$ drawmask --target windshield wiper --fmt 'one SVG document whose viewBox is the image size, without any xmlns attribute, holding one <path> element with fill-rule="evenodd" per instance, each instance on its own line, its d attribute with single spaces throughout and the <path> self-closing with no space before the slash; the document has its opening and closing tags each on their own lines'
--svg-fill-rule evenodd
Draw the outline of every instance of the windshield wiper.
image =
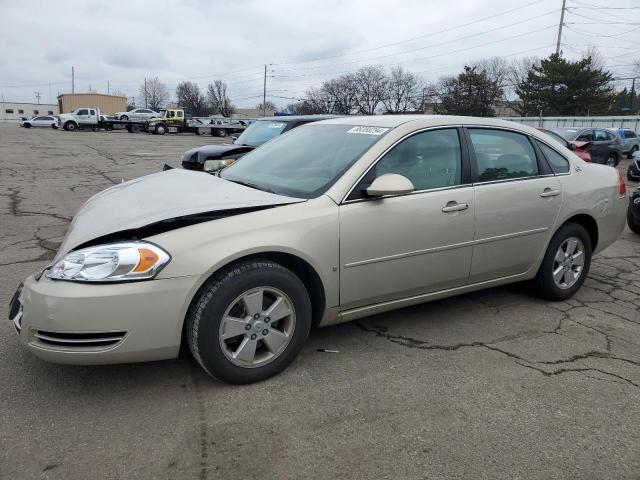
<svg viewBox="0 0 640 480">
<path fill-rule="evenodd" d="M 235 180 L 225 179 L 231 182 L 235 183 L 251 188 L 266 192 L 275 194 L 276 192 L 271 189 L 252 183 L 238 180 Z"/>
</svg>

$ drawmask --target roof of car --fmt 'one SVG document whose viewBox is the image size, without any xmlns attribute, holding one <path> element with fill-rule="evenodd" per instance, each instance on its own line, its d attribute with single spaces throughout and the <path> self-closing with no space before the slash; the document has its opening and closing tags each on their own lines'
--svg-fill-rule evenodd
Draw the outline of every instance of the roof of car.
<svg viewBox="0 0 640 480">
<path fill-rule="evenodd" d="M 255 120 L 260 121 L 275 121 L 284 122 L 307 121 L 317 121 L 331 119 L 336 118 L 340 118 L 335 115 L 324 114 L 326 115 L 317 114 L 315 115 L 286 115 L 280 116 L 262 117 Z"/>
<path fill-rule="evenodd" d="M 359 126 L 365 126 L 394 128 L 407 123 L 419 123 L 423 126 L 458 125 L 483 125 L 508 127 L 513 128 L 515 125 L 522 129 L 527 129 L 524 124 L 494 118 L 482 117 L 440 115 L 436 115 L 416 114 L 418 115 L 389 115 L 355 116 L 340 117 L 322 121 L 326 124 L 339 124 Z"/>
</svg>

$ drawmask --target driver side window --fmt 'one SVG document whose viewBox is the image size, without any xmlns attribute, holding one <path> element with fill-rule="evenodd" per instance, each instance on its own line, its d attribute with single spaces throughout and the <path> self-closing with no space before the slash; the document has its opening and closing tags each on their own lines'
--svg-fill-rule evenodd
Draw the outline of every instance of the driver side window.
<svg viewBox="0 0 640 480">
<path fill-rule="evenodd" d="M 367 196 L 362 192 L 379 176 L 390 173 L 399 174 L 407 178 L 413 183 L 415 191 L 426 190 L 449 187 L 461 184 L 461 173 L 462 167 L 460 142 L 458 132 L 455 128 L 432 130 L 415 134 L 399 143 L 382 157 L 361 182 L 359 188 L 355 189 L 351 196 L 355 198 L 363 198 Z"/>
</svg>

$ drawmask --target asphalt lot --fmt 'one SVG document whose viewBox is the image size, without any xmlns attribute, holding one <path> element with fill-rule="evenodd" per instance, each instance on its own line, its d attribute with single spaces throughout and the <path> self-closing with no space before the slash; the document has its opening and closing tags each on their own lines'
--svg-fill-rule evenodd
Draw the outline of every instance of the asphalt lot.
<svg viewBox="0 0 640 480">
<path fill-rule="evenodd" d="M 262 383 L 242 387 L 222 385 L 209 379 L 190 358 L 144 364 L 95 367 L 59 366 L 43 362 L 21 349 L 10 321 L 0 322 L 0 479 L 174 478 L 227 479 L 273 478 L 426 479 L 449 478 L 572 479 L 639 479 L 640 471 L 640 237 L 626 229 L 620 240 L 594 259 L 589 277 L 576 298 L 557 304 L 531 297 L 524 285 L 509 286 L 427 304 L 314 331 L 300 358 L 283 374 Z M 24 130 L 11 123 L 0 123 L 0 302 L 6 310 L 17 283 L 50 260 L 73 214 L 88 197 L 113 184 L 160 170 L 165 162 L 177 167 L 181 152 L 192 147 L 221 140 L 208 136 L 158 136 L 120 132 L 68 132 L 45 129 Z M 340 353 L 320 353 L 319 348 L 336 349 Z"/>
</svg>

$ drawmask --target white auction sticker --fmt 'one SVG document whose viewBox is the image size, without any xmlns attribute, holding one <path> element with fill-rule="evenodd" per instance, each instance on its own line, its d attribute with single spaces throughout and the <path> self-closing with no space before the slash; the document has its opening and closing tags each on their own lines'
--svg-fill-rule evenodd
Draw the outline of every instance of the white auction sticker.
<svg viewBox="0 0 640 480">
<path fill-rule="evenodd" d="M 347 133 L 354 133 L 379 136 L 389 130 L 388 128 L 374 127 L 360 126 L 356 126 L 347 131 Z"/>
<path fill-rule="evenodd" d="M 268 126 L 268 128 L 280 128 L 284 127 L 284 123 L 270 123 Z"/>
</svg>

